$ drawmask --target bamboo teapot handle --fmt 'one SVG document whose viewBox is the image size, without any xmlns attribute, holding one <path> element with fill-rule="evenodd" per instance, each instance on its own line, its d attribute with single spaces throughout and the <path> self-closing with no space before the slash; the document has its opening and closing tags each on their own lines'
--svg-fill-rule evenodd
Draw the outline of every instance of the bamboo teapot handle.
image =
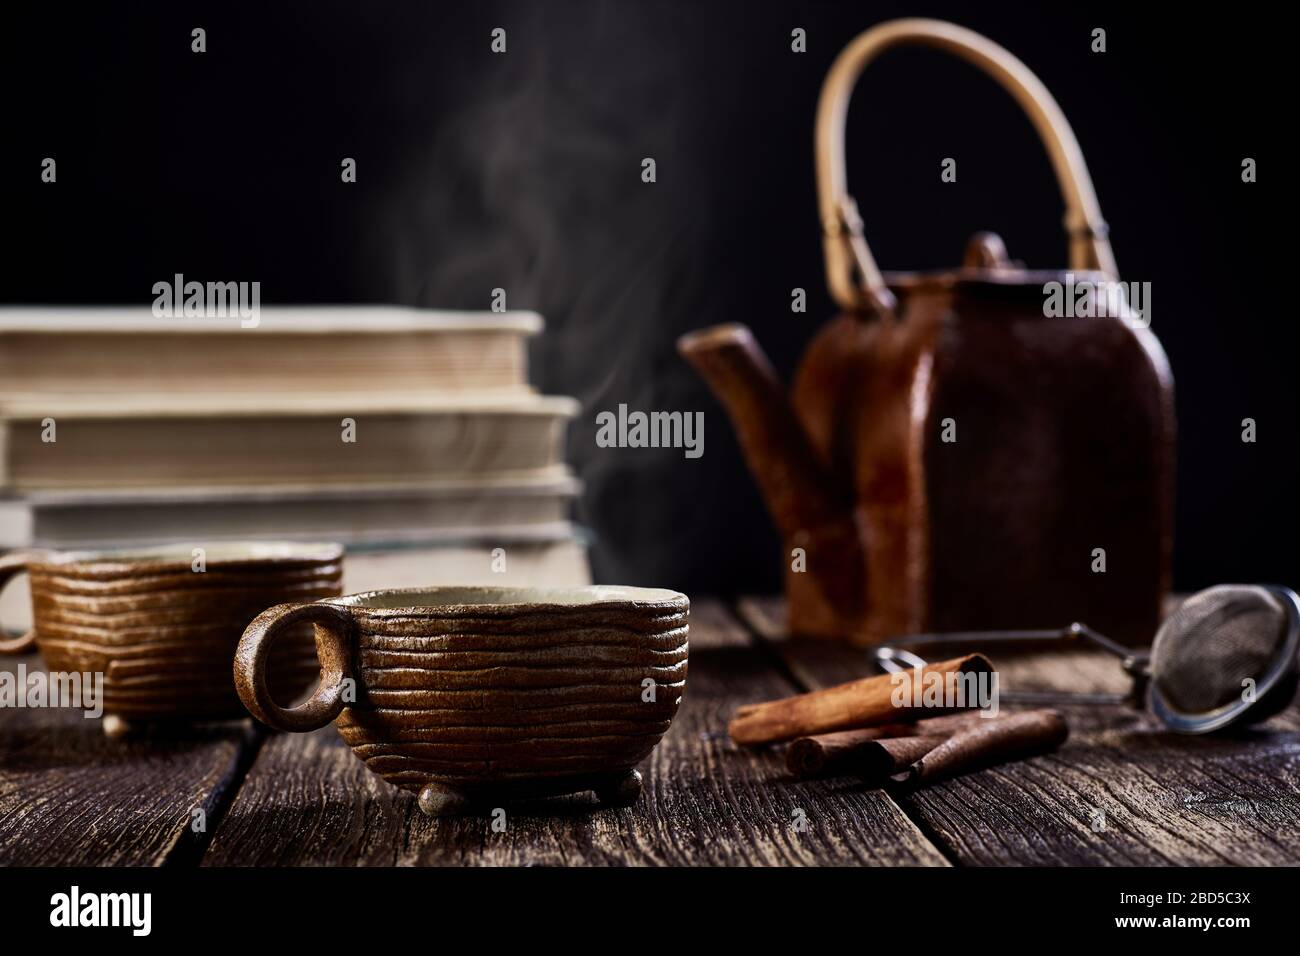
<svg viewBox="0 0 1300 956">
<path fill-rule="evenodd" d="M 1048 152 L 1067 208 L 1064 220 L 1070 248 L 1070 268 L 1075 271 L 1098 270 L 1112 277 L 1118 276 L 1103 217 L 1078 141 L 1055 100 L 1034 74 L 1007 50 L 971 30 L 939 20 L 911 18 L 890 21 L 869 29 L 850 43 L 834 61 L 821 90 L 816 120 L 815 157 L 819 207 L 823 228 L 828 287 L 837 304 L 846 310 L 868 309 L 887 316 L 894 312 L 895 298 L 885 283 L 866 242 L 857 206 L 847 190 L 844 141 L 845 120 L 853 87 L 865 66 L 888 48 L 910 45 L 928 46 L 950 52 L 983 69 L 1009 91 L 1030 118 Z"/>
</svg>

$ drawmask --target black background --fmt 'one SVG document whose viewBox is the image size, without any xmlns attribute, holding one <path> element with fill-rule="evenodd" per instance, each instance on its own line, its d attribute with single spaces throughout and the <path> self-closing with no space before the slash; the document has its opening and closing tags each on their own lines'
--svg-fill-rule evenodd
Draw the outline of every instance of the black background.
<svg viewBox="0 0 1300 956">
<path fill-rule="evenodd" d="M 271 867 L 0 868 L 0 885 L 6 890 L 6 930 L 12 940 L 68 946 L 116 945 L 134 952 L 149 946 L 193 946 L 197 912 L 219 914 L 201 929 L 210 938 L 289 953 L 296 947 L 381 951 L 417 946 L 446 924 L 492 926 L 492 939 L 507 947 L 535 945 L 539 926 L 553 924 L 558 916 L 581 927 L 582 939 L 617 938 L 647 915 L 646 899 L 686 892 L 691 899 L 717 897 L 720 886 L 744 899 L 767 900 L 812 894 L 822 904 L 843 913 L 862 907 L 864 898 L 936 899 L 968 906 L 972 912 L 1000 913 L 1010 899 L 1017 903 L 1013 918 L 1004 916 L 994 931 L 1031 938 L 1058 939 L 1065 925 L 1072 940 L 1108 943 L 1153 932 L 1115 925 L 1115 917 L 1247 917 L 1248 931 L 1283 932 L 1288 925 L 1294 898 L 1292 872 L 1286 867 L 1080 867 L 934 867 L 858 868 L 849 881 L 838 868 L 792 870 L 630 867 L 613 873 L 603 868 L 367 867 L 301 867 L 290 873 Z M 151 892 L 152 935 L 136 939 L 127 928 L 51 928 L 51 897 L 74 886 L 82 893 Z M 702 948 L 759 949 L 781 930 L 779 923 L 752 907 L 726 919 L 697 921 L 690 932 Z M 1119 902 L 1124 894 L 1167 895 L 1171 892 L 1221 894 L 1234 901 L 1246 894 L 1248 902 L 1146 906 Z M 378 932 L 369 914 L 380 899 L 393 915 Z M 1203 930 L 1184 929 L 1164 934 L 1184 945 L 1190 936 Z M 822 938 L 847 938 L 837 922 Z M 433 926 L 427 915 L 436 907 L 441 921 Z M 503 918 L 502 896 L 510 900 Z"/>
<path fill-rule="evenodd" d="M 951 18 L 1005 45 L 1041 77 L 1072 122 L 1089 163 L 1124 279 L 1152 282 L 1152 324 L 1175 370 L 1179 424 L 1175 585 L 1186 590 L 1225 580 L 1300 582 L 1294 511 L 1296 403 L 1291 230 L 1279 231 L 1285 165 L 1273 146 L 1292 114 L 1280 28 L 1243 5 L 1241 14 L 1165 4 L 782 3 L 537 0 L 526 2 L 12 5 L 4 11 L 4 300 L 13 303 L 149 303 L 152 283 L 179 272 L 199 278 L 261 281 L 263 303 L 384 302 L 483 309 L 494 287 L 506 288 L 509 307 L 542 311 L 549 329 L 533 347 L 533 380 L 543 391 L 579 396 L 585 410 L 570 431 L 570 458 L 588 486 L 578 516 L 596 531 L 599 578 L 704 591 L 772 590 L 778 583 L 779 547 L 720 410 L 672 348 L 680 332 L 720 321 L 748 322 L 786 377 L 831 305 L 825 291 L 811 169 L 815 97 L 830 61 L 861 29 L 899 15 Z M 849 178 L 883 269 L 954 266 L 971 231 L 994 228 L 1030 267 L 1062 267 L 1061 202 L 1029 123 L 994 83 L 936 52 L 893 52 L 869 69 L 849 111 Z M 705 456 L 693 461 L 672 450 L 596 449 L 594 416 L 623 402 L 640 409 L 706 411 Z M 58 185 L 39 183 L 42 157 L 57 158 Z M 958 158 L 958 183 L 940 183 L 939 160 Z M 790 313 L 791 288 L 808 289 L 808 314 Z M 1259 183 L 1240 182 L 1244 156 L 1259 160 Z M 357 159 L 358 183 L 340 183 L 341 158 Z M 507 29 L 508 53 L 490 53 L 490 30 Z M 1258 443 L 1240 441 L 1242 418 L 1258 420 Z M 208 52 L 192 54 L 190 30 L 206 28 Z M 1090 52 L 1092 28 L 1107 29 L 1108 52 Z M 641 159 L 656 158 L 658 182 L 641 183 Z M 807 30 L 807 53 L 790 51 L 792 28 Z"/>
</svg>

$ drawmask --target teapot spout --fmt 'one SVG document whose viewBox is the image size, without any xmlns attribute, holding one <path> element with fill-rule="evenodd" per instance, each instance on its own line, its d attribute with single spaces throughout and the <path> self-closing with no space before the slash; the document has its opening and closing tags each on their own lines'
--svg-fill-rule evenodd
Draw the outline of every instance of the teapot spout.
<svg viewBox="0 0 1300 956">
<path fill-rule="evenodd" d="M 678 340 L 678 351 L 696 368 L 724 406 L 737 433 L 745 457 L 768 508 L 788 548 L 804 548 L 808 574 L 799 576 L 810 584 L 814 581 L 839 620 L 854 620 L 858 613 L 865 576 L 861 539 L 856 530 L 852 506 L 837 489 L 828 468 L 810 440 L 772 366 L 747 327 L 739 324 L 725 324 L 689 333 Z"/>
</svg>

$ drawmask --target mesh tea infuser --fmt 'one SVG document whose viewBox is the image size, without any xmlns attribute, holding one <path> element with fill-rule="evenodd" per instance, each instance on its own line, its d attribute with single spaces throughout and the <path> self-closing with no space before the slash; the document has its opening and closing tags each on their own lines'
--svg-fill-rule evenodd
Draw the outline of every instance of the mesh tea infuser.
<svg viewBox="0 0 1300 956">
<path fill-rule="evenodd" d="M 1170 730 L 1190 734 L 1208 733 L 1238 724 L 1258 723 L 1289 705 L 1300 682 L 1300 599 L 1293 590 L 1280 586 L 1218 585 L 1192 595 L 1160 627 L 1148 652 L 1136 652 L 1077 622 L 1061 629 L 921 634 L 896 639 L 874 651 L 877 664 L 891 672 L 925 663 L 907 647 L 1021 641 L 1084 640 L 1119 657 L 1133 684 L 1130 694 L 1116 695 L 1059 692 L 1003 694 L 1005 700 L 1076 703 L 1129 703 L 1141 706 L 1144 697 L 1153 715 Z"/>
</svg>

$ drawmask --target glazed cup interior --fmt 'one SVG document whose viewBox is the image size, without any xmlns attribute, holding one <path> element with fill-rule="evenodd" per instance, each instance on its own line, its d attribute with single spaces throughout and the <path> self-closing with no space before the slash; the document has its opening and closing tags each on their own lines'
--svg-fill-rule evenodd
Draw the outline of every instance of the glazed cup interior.
<svg viewBox="0 0 1300 956">
<path fill-rule="evenodd" d="M 327 599 L 327 603 L 362 609 L 402 609 L 495 608 L 519 606 L 587 607 L 610 604 L 656 605 L 671 604 L 686 600 L 683 594 L 665 589 L 604 585 L 582 587 L 548 588 L 481 586 L 455 586 L 380 590 L 361 593 L 334 599 Z"/>
<path fill-rule="evenodd" d="M 207 564 L 227 562 L 231 563 L 301 561 L 331 561 L 340 559 L 344 550 L 338 544 L 258 541 L 217 541 L 213 542 L 194 542 L 144 547 L 74 551 L 53 551 L 41 554 L 33 563 L 44 565 L 65 565 L 69 564 L 156 565 L 191 564 L 195 549 L 202 549 Z"/>
</svg>

